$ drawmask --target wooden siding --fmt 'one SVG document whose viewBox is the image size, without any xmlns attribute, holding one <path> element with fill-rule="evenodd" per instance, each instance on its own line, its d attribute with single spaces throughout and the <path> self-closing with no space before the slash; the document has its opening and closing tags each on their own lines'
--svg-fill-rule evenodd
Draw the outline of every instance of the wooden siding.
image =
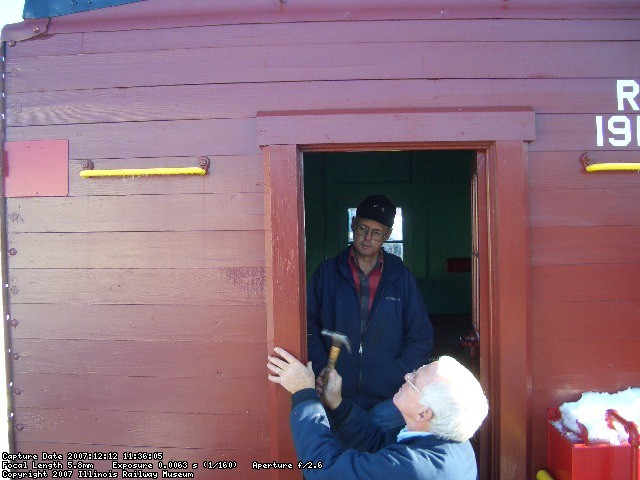
<svg viewBox="0 0 640 480">
<path fill-rule="evenodd" d="M 266 277 L 263 161 L 256 139 L 256 115 L 258 111 L 339 109 L 474 108 L 525 105 L 536 111 L 536 140 L 528 146 L 531 217 L 532 309 L 530 322 L 532 413 L 529 446 L 532 473 L 546 464 L 546 408 L 576 398 L 582 390 L 614 390 L 640 384 L 636 347 L 639 337 L 640 176 L 633 174 L 586 174 L 578 160 L 583 151 L 595 151 L 599 161 L 640 161 L 637 141 L 624 148 L 596 147 L 594 115 L 616 115 L 615 79 L 639 79 L 640 11 L 636 1 L 524 2 L 468 1 L 416 8 L 404 3 L 392 9 L 382 1 L 326 2 L 323 12 L 304 0 L 283 6 L 244 2 L 225 8 L 200 0 L 178 15 L 171 0 L 150 1 L 51 20 L 47 35 L 6 47 L 5 78 L 7 140 L 69 139 L 69 197 L 7 199 L 7 242 L 17 253 L 8 257 L 13 375 L 15 422 L 27 427 L 15 432 L 18 451 L 159 450 L 177 461 L 234 460 L 243 465 L 236 478 L 263 478 L 265 473 L 250 470 L 250 461 L 270 461 L 268 397 L 264 357 L 269 344 L 265 292 Z M 153 178 L 81 179 L 78 174 L 84 159 L 95 161 L 97 168 L 191 166 L 201 154 L 213 160 L 209 174 L 201 178 Z M 198 478 L 221 478 L 203 471 Z"/>
</svg>

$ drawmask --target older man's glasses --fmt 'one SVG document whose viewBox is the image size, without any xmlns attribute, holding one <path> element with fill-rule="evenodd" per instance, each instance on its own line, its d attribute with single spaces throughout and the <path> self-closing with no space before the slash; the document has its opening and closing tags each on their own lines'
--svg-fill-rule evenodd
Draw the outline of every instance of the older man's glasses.
<svg viewBox="0 0 640 480">
<path fill-rule="evenodd" d="M 369 234 L 372 239 L 379 242 L 383 240 L 386 233 L 378 229 L 371 229 L 367 226 L 363 224 L 357 223 L 353 231 L 358 235 L 366 238 Z"/>
<path fill-rule="evenodd" d="M 411 385 L 420 396 L 422 396 L 422 392 L 418 389 L 414 383 L 417 371 L 418 370 L 414 370 L 414 371 L 410 373 L 405 376 L 405 380 Z"/>
</svg>

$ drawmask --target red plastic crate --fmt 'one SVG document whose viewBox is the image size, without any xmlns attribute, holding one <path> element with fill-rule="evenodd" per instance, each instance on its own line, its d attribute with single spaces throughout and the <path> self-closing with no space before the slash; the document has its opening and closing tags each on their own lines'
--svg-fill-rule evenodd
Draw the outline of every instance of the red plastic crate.
<svg viewBox="0 0 640 480">
<path fill-rule="evenodd" d="M 638 478 L 639 450 L 626 443 L 620 445 L 573 443 L 558 431 L 550 422 L 560 419 L 560 414 L 558 408 L 550 408 L 548 412 L 548 471 L 555 480 L 634 480 Z M 636 469 L 636 477 L 632 476 L 634 468 Z"/>
</svg>

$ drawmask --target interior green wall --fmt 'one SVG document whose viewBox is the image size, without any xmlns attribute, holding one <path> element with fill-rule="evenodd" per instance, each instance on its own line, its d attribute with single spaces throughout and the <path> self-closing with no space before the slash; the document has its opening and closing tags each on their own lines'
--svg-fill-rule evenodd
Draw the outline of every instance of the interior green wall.
<svg viewBox="0 0 640 480">
<path fill-rule="evenodd" d="M 334 256 L 345 247 L 348 230 L 347 207 L 354 207 L 367 195 L 378 193 L 386 195 L 404 209 L 405 263 L 411 270 L 419 283 L 430 314 L 448 314 L 471 313 L 471 273 L 451 273 L 446 271 L 446 258 L 470 257 L 471 239 L 470 184 L 474 153 L 469 151 L 399 151 L 395 152 L 363 152 L 309 153 L 304 155 L 305 232 L 306 237 L 307 279 L 324 259 Z"/>
</svg>

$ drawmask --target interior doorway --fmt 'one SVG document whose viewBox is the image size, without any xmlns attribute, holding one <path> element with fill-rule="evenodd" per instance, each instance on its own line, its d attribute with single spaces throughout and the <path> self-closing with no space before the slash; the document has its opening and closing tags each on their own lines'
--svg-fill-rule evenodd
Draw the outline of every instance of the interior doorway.
<svg viewBox="0 0 640 480">
<path fill-rule="evenodd" d="M 394 202 L 398 208 L 401 224 L 394 227 L 393 244 L 385 245 L 386 251 L 393 247 L 416 278 L 435 330 L 435 342 L 433 356 L 450 355 L 478 372 L 477 363 L 479 359 L 469 341 L 474 323 L 472 319 L 473 287 L 471 267 L 472 245 L 472 198 L 471 180 L 475 169 L 475 152 L 467 150 L 409 150 L 404 151 L 330 152 L 311 152 L 303 154 L 306 268 L 307 281 L 322 261 L 335 256 L 349 243 L 351 217 L 353 210 L 363 198 L 374 193 L 384 194 Z"/>
<path fill-rule="evenodd" d="M 474 186 L 476 167 L 476 152 L 471 150 L 396 150 L 392 151 L 328 152 L 303 152 L 303 174 L 306 275 L 307 282 L 322 261 L 334 257 L 352 241 L 350 225 L 358 203 L 368 195 L 382 194 L 390 198 L 398 208 L 392 237 L 384 249 L 401 257 L 416 279 L 426 305 L 435 334 L 432 358 L 451 355 L 480 376 L 479 330 L 473 328 L 479 325 L 478 311 L 472 307 L 478 303 L 478 277 L 472 274 L 472 257 L 477 254 L 476 218 L 477 190 Z M 479 435 L 473 444 L 479 454 Z"/>
</svg>

